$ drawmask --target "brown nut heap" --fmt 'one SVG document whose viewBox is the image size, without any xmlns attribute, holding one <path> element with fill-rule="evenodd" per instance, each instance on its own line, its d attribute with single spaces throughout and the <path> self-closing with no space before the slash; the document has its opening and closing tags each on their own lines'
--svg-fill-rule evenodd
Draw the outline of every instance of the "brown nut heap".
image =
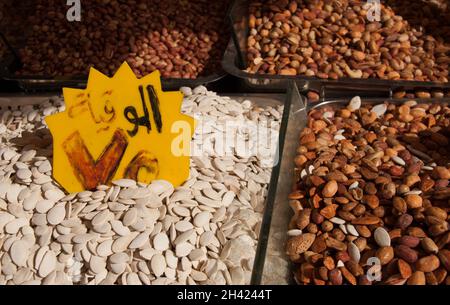
<svg viewBox="0 0 450 305">
<path fill-rule="evenodd" d="M 28 24 L 31 24 L 32 30 L 24 48 L 19 51 L 23 66 L 18 74 L 31 75 L 86 75 L 91 65 L 110 76 L 126 60 L 138 76 L 143 76 L 155 70 L 159 70 L 164 78 L 194 78 L 216 72 L 220 67 L 220 61 L 227 42 L 226 12 L 230 1 L 210 1 L 206 0 L 192 1 L 142 0 L 124 1 L 116 0 L 86 1 L 82 3 L 81 22 L 69 22 L 66 18 L 66 13 L 69 8 L 64 0 L 38 0 L 32 14 L 28 19 Z"/>
<path fill-rule="evenodd" d="M 310 111 L 307 126 L 302 132 L 295 162 L 296 183 L 289 197 L 294 214 L 287 229 L 300 233 L 288 240 L 286 251 L 291 261 L 295 263 L 295 280 L 300 284 L 326 285 L 357 284 L 365 285 L 376 284 L 402 285 L 435 284 L 450 284 L 450 227 L 449 223 L 450 201 L 450 108 L 447 104 L 418 103 L 412 100 L 401 104 L 384 104 L 361 106 L 361 98 L 355 96 L 347 107 L 340 108 L 327 105 Z"/>
<path fill-rule="evenodd" d="M 339 1 L 329 0 L 270 0 L 265 2 L 254 1 L 250 4 L 249 27 L 249 35 L 247 41 L 247 72 L 260 74 L 299 75 L 314 76 L 326 79 L 337 79 L 345 77 L 356 78 L 376 78 L 390 80 L 409 80 L 447 82 L 450 45 L 447 38 L 450 34 L 450 29 L 447 25 L 450 11 L 444 12 L 422 1 L 390 1 L 381 5 L 379 20 L 373 14 L 373 9 L 366 6 L 367 1 L 344 0 Z M 404 13 L 410 18 L 405 18 Z"/>
</svg>

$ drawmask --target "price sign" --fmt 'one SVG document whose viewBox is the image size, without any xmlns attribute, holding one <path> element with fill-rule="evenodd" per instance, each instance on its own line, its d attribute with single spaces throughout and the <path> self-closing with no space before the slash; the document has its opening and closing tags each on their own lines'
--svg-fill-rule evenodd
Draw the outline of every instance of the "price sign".
<svg viewBox="0 0 450 305">
<path fill-rule="evenodd" d="M 69 192 L 76 192 L 93 189 L 97 186 L 122 178 L 127 178 L 149 184 L 153 179 L 164 179 L 177 186 L 183 183 L 189 176 L 190 140 L 194 131 L 194 118 L 180 113 L 183 96 L 181 92 L 163 92 L 161 88 L 160 74 L 156 71 L 138 80 L 128 65 L 125 62 L 111 79 L 93 68 L 90 72 L 86 89 L 77 89 L 63 88 L 66 110 L 62 112 L 45 118 L 53 137 L 53 175 L 56 181 Z"/>
</svg>

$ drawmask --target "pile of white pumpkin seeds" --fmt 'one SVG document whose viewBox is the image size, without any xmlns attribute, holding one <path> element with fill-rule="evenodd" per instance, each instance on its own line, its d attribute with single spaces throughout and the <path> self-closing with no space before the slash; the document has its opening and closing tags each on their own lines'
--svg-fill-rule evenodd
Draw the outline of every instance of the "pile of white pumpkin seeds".
<svg viewBox="0 0 450 305">
<path fill-rule="evenodd" d="M 183 186 L 175 188 L 166 181 L 158 180 L 146 185 L 125 179 L 113 182 L 113 186 L 98 186 L 96 190 L 66 195 L 52 178 L 52 137 L 43 120 L 45 116 L 64 111 L 64 102 L 58 97 L 39 105 L 1 107 L 0 117 L 0 284 L 165 284 L 244 284 L 249 283 L 274 155 L 272 144 L 255 142 L 256 136 L 244 128 L 248 124 L 264 129 L 263 136 L 268 136 L 276 142 L 283 107 L 258 107 L 249 101 L 238 101 L 209 92 L 203 86 L 194 89 L 182 88 L 184 95 L 183 112 L 215 123 L 211 128 L 199 123 L 192 144 L 203 153 L 191 157 L 190 177 Z M 225 138 L 230 136 L 219 122 L 237 122 L 236 136 L 241 139 L 229 148 L 230 154 L 217 153 L 217 142 L 212 135 L 221 132 Z M 245 154 L 242 143 L 254 148 L 255 154 Z"/>
</svg>

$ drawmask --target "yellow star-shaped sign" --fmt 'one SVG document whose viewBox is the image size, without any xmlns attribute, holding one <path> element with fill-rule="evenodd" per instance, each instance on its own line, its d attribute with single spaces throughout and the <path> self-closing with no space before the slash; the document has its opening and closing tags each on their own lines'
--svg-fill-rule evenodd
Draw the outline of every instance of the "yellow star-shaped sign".
<svg viewBox="0 0 450 305">
<path fill-rule="evenodd" d="M 176 186 L 183 183 L 189 177 L 189 160 L 190 140 L 194 131 L 194 118 L 180 113 L 183 96 L 181 92 L 163 92 L 161 86 L 160 73 L 156 71 L 140 79 L 135 76 L 128 64 L 124 63 L 111 79 L 91 67 L 86 89 L 77 89 L 63 88 L 66 110 L 62 112 L 45 118 L 53 137 L 53 175 L 56 181 L 69 192 L 77 192 L 94 188 L 101 184 L 108 184 L 112 181 L 122 178 L 133 179 L 147 184 L 156 179 L 165 179 Z"/>
</svg>

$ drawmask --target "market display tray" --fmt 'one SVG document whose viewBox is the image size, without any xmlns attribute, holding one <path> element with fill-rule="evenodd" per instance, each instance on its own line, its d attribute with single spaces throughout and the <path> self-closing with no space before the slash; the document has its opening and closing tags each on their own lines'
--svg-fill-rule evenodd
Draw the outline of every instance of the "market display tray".
<svg viewBox="0 0 450 305">
<path fill-rule="evenodd" d="M 0 24 L 0 80 L 6 83 L 11 87 L 17 87 L 18 91 L 27 92 L 47 92 L 60 90 L 64 87 L 78 88 L 82 88 L 86 87 L 88 75 L 59 76 L 41 75 L 31 75 L 23 76 L 16 73 L 20 68 L 22 64 L 18 53 L 18 49 L 25 45 L 28 32 L 33 29 L 26 27 L 27 23 L 23 19 L 33 8 L 30 1 L 21 1 L 17 5 L 13 4 L 12 8 L 16 14 L 21 14 L 19 20 L 13 20 L 14 24 L 13 27 L 20 25 L 19 29 L 15 28 L 12 30 L 8 25 Z M 193 79 L 181 78 L 161 78 L 163 90 L 176 90 L 183 86 L 194 87 L 201 85 L 207 85 L 216 82 L 228 74 L 220 67 L 220 61 L 216 70 L 211 73 Z M 229 21 L 226 17 L 225 24 Z M 227 11 L 231 8 L 231 5 Z"/>
<path fill-rule="evenodd" d="M 12 47 L 7 47 L 8 53 L 0 64 L 0 79 L 10 82 L 17 85 L 23 92 L 44 91 L 53 91 L 60 90 L 64 87 L 78 88 L 82 88 L 86 87 L 88 77 L 87 75 L 75 76 L 57 76 L 53 77 L 49 76 L 19 76 L 14 73 L 20 68 L 21 64 L 20 60 L 15 51 Z M 174 90 L 184 86 L 191 87 L 195 87 L 201 85 L 206 85 L 218 81 L 226 75 L 225 71 L 218 71 L 210 75 L 199 77 L 195 79 L 169 78 L 161 78 L 162 84 L 164 90 Z M 4 37 L 0 37 L 7 46 L 8 44 L 4 39 Z"/>
<path fill-rule="evenodd" d="M 284 176 L 280 166 L 284 163 L 281 158 L 284 154 L 284 148 L 285 144 L 294 143 L 292 128 L 292 116 L 294 111 L 291 107 L 305 102 L 305 98 L 301 96 L 295 83 L 290 81 L 287 93 L 274 93 L 270 94 L 254 93 L 220 93 L 221 96 L 228 96 L 237 101 L 242 102 L 249 99 L 255 106 L 263 108 L 269 106 L 274 107 L 283 106 L 283 112 L 278 137 L 277 152 L 271 174 L 270 182 L 266 199 L 265 209 L 262 215 L 262 219 L 261 230 L 259 234 L 260 240 L 256 254 L 254 268 L 259 268 L 253 270 L 252 276 L 262 274 L 265 257 L 265 249 L 264 245 L 268 244 L 269 231 L 272 213 L 278 214 L 273 209 L 276 196 L 280 190 L 279 185 L 279 177 Z M 38 105 L 44 103 L 53 98 L 59 98 L 61 95 L 50 92 L 38 93 L 28 94 L 24 93 L 4 94 L 0 94 L 0 109 L 16 109 L 28 105 Z M 291 147 L 287 146 L 286 149 L 291 151 Z M 287 126 L 291 123 L 291 127 Z"/>
<path fill-rule="evenodd" d="M 277 185 L 270 184 L 269 188 L 271 193 L 268 197 L 272 200 L 267 202 L 263 225 L 266 226 L 261 233 L 258 248 L 257 257 L 253 271 L 252 284 L 264 284 L 271 285 L 293 284 L 294 282 L 291 263 L 285 253 L 287 238 L 287 234 L 289 223 L 293 213 L 289 205 L 289 201 L 288 196 L 291 192 L 294 181 L 294 160 L 299 143 L 299 137 L 302 131 L 307 125 L 308 114 L 311 110 L 331 106 L 337 108 L 345 107 L 349 103 L 349 99 L 332 99 L 319 103 L 306 103 L 304 99 L 297 93 L 297 98 L 290 99 L 292 103 L 285 111 L 284 116 L 287 116 L 287 121 L 284 121 L 285 127 L 285 133 L 280 135 L 280 142 L 279 146 L 281 147 L 280 162 L 275 172 L 280 175 L 271 182 Z M 361 94 L 363 104 L 380 104 L 386 101 L 392 104 L 401 104 L 412 99 L 363 98 Z M 429 103 L 450 104 L 450 98 L 435 98 L 431 99 L 413 99 L 419 103 Z M 355 96 L 364 92 L 354 92 Z"/>
<path fill-rule="evenodd" d="M 262 74 L 253 74 L 244 71 L 247 67 L 246 60 L 247 39 L 249 31 L 248 22 L 248 11 L 249 3 L 245 0 L 235 0 L 230 12 L 230 22 L 232 26 L 232 41 L 226 50 L 223 58 L 222 65 L 226 72 L 241 79 L 245 84 L 249 88 L 257 90 L 282 90 L 286 88 L 286 81 L 295 81 L 300 91 L 307 91 L 312 90 L 318 92 L 323 99 L 330 97 L 342 96 L 344 94 L 352 95 L 354 91 L 364 92 L 364 96 L 382 96 L 391 97 L 395 91 L 412 91 L 440 89 L 450 89 L 450 83 L 411 81 L 397 80 L 399 81 L 385 80 L 373 78 L 366 79 L 342 78 L 335 80 L 301 75 L 295 76 L 289 76 Z"/>
</svg>

